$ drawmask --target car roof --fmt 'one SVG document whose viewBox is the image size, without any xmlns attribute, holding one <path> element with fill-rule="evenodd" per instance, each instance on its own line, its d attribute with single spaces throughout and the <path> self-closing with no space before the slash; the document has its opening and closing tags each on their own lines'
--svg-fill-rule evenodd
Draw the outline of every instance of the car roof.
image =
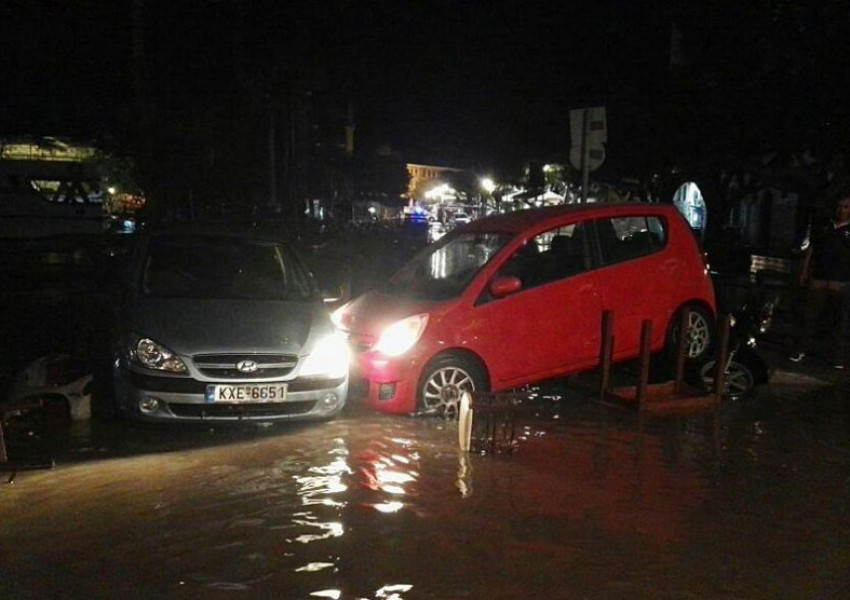
<svg viewBox="0 0 850 600">
<path fill-rule="evenodd" d="M 526 209 L 484 217 L 473 221 L 463 226 L 462 231 L 494 231 L 517 232 L 546 223 L 550 221 L 554 223 L 562 221 L 566 217 L 573 216 L 577 217 L 586 216 L 599 217 L 624 216 L 638 214 L 645 214 L 668 215 L 679 212 L 672 204 L 642 203 L 631 203 L 579 203 L 537 208 Z"/>
</svg>

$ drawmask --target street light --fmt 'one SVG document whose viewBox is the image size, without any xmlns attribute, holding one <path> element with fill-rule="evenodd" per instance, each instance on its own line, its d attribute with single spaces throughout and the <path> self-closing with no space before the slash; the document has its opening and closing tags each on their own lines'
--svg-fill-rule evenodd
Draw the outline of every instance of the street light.
<svg viewBox="0 0 850 600">
<path fill-rule="evenodd" d="M 492 178 L 488 177 L 480 178 L 479 184 L 481 188 L 485 193 L 480 194 L 479 197 L 481 216 L 485 216 L 487 213 L 487 199 L 488 197 L 492 198 L 493 193 L 496 188 L 496 185 Z"/>
</svg>

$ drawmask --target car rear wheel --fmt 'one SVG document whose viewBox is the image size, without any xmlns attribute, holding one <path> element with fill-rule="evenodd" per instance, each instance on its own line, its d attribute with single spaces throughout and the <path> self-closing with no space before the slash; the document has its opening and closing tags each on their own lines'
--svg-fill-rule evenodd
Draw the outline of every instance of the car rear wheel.
<svg viewBox="0 0 850 600">
<path fill-rule="evenodd" d="M 728 366 L 725 375 L 725 394 L 733 399 L 740 399 L 746 396 L 752 392 L 755 386 L 755 378 L 753 374 L 747 366 L 732 359 Z M 706 390 L 714 393 L 715 369 L 716 362 L 712 360 L 703 365 L 700 371 L 702 383 Z"/>
<path fill-rule="evenodd" d="M 460 398 L 463 391 L 485 391 L 488 386 L 486 371 L 478 361 L 472 358 L 457 354 L 444 354 L 432 360 L 423 372 L 418 388 L 418 407 L 420 412 L 424 414 L 436 414 L 451 418 L 457 418 L 459 412 Z"/>
<path fill-rule="evenodd" d="M 687 328 L 685 339 L 686 352 L 685 357 L 690 361 L 698 360 L 706 357 L 714 344 L 714 321 L 709 312 L 700 306 L 690 305 L 682 309 L 688 311 Z M 680 312 L 677 312 L 669 329 L 667 343 L 668 352 L 672 358 L 676 356 L 679 333 Z"/>
</svg>

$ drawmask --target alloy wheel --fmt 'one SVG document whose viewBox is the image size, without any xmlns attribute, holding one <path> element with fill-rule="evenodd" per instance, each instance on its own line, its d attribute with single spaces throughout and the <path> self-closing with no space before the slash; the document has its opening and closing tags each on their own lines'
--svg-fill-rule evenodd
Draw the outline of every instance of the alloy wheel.
<svg viewBox="0 0 850 600">
<path fill-rule="evenodd" d="M 435 369 L 425 381 L 422 391 L 422 403 L 425 412 L 440 414 L 450 418 L 456 418 L 459 412 L 460 398 L 463 391 L 476 391 L 475 382 L 471 373 L 456 365 L 449 365 Z"/>
<path fill-rule="evenodd" d="M 705 315 L 701 311 L 689 310 L 686 340 L 688 358 L 696 358 L 702 355 L 707 351 L 711 341 L 711 326 Z"/>
<path fill-rule="evenodd" d="M 751 371 L 744 365 L 735 361 L 731 361 L 725 373 L 725 394 L 734 399 L 742 398 L 751 392 L 755 386 L 755 379 Z M 703 384 L 707 390 L 714 390 L 715 372 L 715 361 L 711 361 L 702 366 L 700 374 Z"/>
</svg>

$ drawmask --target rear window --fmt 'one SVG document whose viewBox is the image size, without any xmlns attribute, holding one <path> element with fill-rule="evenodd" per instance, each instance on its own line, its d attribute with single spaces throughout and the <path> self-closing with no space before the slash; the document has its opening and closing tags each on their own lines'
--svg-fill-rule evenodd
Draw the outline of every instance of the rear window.
<svg viewBox="0 0 850 600">
<path fill-rule="evenodd" d="M 665 221 L 658 216 L 635 216 L 601 219 L 596 222 L 600 243 L 603 264 L 611 264 L 645 256 L 659 251 L 666 246 L 668 235 Z"/>
<path fill-rule="evenodd" d="M 142 279 L 142 292 L 148 296 L 218 299 L 275 300 L 303 300 L 312 296 L 312 286 L 309 277 L 286 246 L 269 242 L 209 236 L 177 236 L 152 238 L 144 264 Z"/>
</svg>

